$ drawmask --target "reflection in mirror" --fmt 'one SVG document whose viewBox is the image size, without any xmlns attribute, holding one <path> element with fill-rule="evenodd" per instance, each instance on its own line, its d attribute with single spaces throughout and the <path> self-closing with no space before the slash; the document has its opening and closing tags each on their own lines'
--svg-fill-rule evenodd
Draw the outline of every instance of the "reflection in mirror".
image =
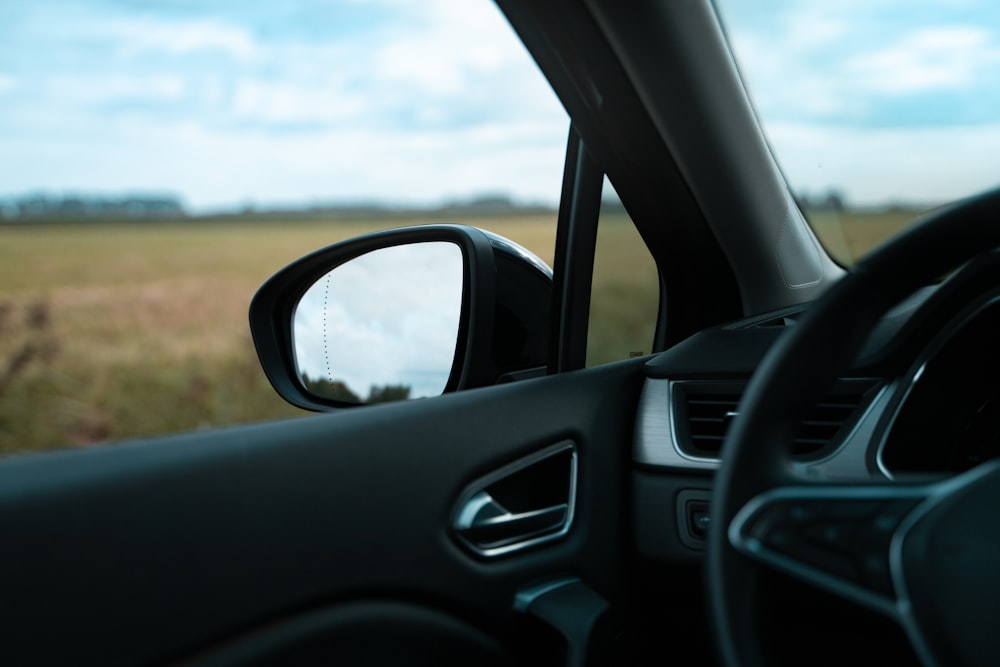
<svg viewBox="0 0 1000 667">
<path fill-rule="evenodd" d="M 439 395 L 445 389 L 453 364 L 460 320 L 464 275 L 462 248 L 452 242 L 429 242 L 380 248 L 350 260 L 323 276 L 305 292 L 295 309 L 292 335 L 297 373 L 305 388 L 318 397 L 358 403 L 373 403 Z"/>
</svg>

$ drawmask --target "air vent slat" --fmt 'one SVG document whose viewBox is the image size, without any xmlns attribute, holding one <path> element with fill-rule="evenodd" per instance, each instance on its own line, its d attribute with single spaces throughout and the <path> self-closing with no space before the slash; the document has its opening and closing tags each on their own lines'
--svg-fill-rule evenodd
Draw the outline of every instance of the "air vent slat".
<svg viewBox="0 0 1000 667">
<path fill-rule="evenodd" d="M 803 445 L 808 446 L 813 446 L 817 449 L 829 443 L 829 438 L 819 438 L 797 437 L 795 441 L 797 446 L 797 450 L 801 450 Z"/>
<path fill-rule="evenodd" d="M 733 383 L 718 385 L 696 383 L 679 383 L 675 395 L 675 406 L 678 410 L 678 435 L 680 446 L 690 454 L 703 457 L 718 456 L 730 422 L 736 413 L 742 394 L 733 391 Z M 854 386 L 849 387 L 849 391 L 842 390 L 823 398 L 809 417 L 802 422 L 799 433 L 795 440 L 796 455 L 807 455 L 827 447 L 843 434 L 846 424 L 853 421 L 874 383 L 854 381 Z"/>
</svg>

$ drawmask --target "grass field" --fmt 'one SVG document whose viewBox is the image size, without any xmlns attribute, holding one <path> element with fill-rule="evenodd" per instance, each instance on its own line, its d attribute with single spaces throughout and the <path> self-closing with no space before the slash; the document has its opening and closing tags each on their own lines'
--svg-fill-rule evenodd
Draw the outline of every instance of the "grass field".
<svg viewBox="0 0 1000 667">
<path fill-rule="evenodd" d="M 838 211 L 825 210 L 810 212 L 809 219 L 819 239 L 824 246 L 837 261 L 846 266 L 852 265 L 867 252 L 912 223 L 922 212 L 907 210 L 895 210 L 872 212 Z"/>
<path fill-rule="evenodd" d="M 188 222 L 124 224 L 33 224 L 0 226 L 0 453 L 74 446 L 307 414 L 284 403 L 269 386 L 255 358 L 247 323 L 247 305 L 258 286 L 283 265 L 321 246 L 388 226 L 428 222 L 423 220 L 359 221 Z M 658 287 L 656 269 L 633 229 L 624 219 L 611 219 L 601 224 L 593 297 L 590 364 L 648 352 L 655 322 Z M 825 216 L 817 217 L 819 238 L 843 261 L 851 261 L 865 248 L 900 226 L 903 215 Z M 551 265 L 555 216 L 450 220 L 487 228 L 523 244 Z"/>
<path fill-rule="evenodd" d="M 257 362 L 247 323 L 247 305 L 260 284 L 283 265 L 317 248 L 401 222 L 380 220 L 356 222 L 181 223 L 0 225 L 0 453 L 55 448 L 307 414 L 285 403 L 270 387 Z M 464 220 L 528 244 L 550 263 L 555 216 L 542 218 Z"/>
</svg>

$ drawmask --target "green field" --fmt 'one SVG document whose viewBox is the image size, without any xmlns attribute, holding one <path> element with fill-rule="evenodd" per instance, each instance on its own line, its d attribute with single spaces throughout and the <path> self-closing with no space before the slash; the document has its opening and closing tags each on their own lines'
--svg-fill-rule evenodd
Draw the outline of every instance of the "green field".
<svg viewBox="0 0 1000 667">
<path fill-rule="evenodd" d="M 894 210 L 874 212 L 836 211 L 810 211 L 809 219 L 820 241 L 837 261 L 846 266 L 853 265 L 866 253 L 914 222 L 921 212 L 909 210 Z"/>
<path fill-rule="evenodd" d="M 247 305 L 260 284 L 285 264 L 323 245 L 387 227 L 427 220 L 351 222 L 293 221 L 250 222 L 99 224 L 33 224 L 0 226 L 0 453 L 56 448 L 308 414 L 285 403 L 270 387 L 257 362 L 247 323 Z M 504 220 L 451 220 L 486 227 L 531 246 L 549 263 L 556 222 L 553 217 Z"/>
<path fill-rule="evenodd" d="M 427 222 L 423 220 L 233 222 L 175 222 L 0 225 L 0 453 L 74 446 L 307 414 L 286 404 L 269 386 L 257 362 L 247 324 L 247 306 L 257 287 L 280 267 L 308 252 L 336 241 L 386 227 Z M 657 272 L 631 225 L 613 218 L 602 224 L 595 276 L 589 364 L 649 352 L 657 306 Z M 819 219 L 818 234 L 844 262 L 902 224 L 890 214 Z M 556 216 L 543 216 L 449 220 L 487 228 L 523 244 L 551 264 Z"/>
</svg>

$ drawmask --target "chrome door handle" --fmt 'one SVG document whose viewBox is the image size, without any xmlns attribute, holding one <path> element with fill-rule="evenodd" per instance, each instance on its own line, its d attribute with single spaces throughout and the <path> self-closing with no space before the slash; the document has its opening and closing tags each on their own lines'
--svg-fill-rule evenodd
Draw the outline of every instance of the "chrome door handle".
<svg viewBox="0 0 1000 667">
<path fill-rule="evenodd" d="M 577 490 L 577 454 L 575 442 L 563 440 L 506 465 L 474 481 L 461 493 L 447 528 L 460 544 L 477 555 L 489 558 L 503 555 L 561 539 L 569 533 L 574 519 Z"/>
<path fill-rule="evenodd" d="M 548 531 L 558 530 L 566 520 L 569 507 L 567 502 L 548 507 L 514 514 L 505 509 L 486 492 L 482 491 L 467 501 L 455 524 L 456 529 L 468 540 L 483 547 L 494 546 L 514 541 L 520 541 Z"/>
</svg>

